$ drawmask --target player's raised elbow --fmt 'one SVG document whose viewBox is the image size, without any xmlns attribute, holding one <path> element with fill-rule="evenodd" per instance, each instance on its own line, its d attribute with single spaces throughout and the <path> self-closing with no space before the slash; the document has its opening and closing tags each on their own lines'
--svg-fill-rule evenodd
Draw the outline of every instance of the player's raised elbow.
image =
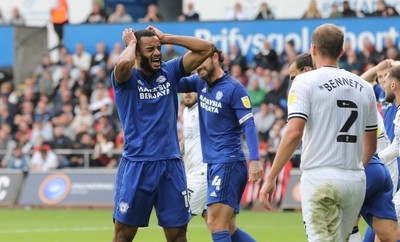
<svg viewBox="0 0 400 242">
<path fill-rule="evenodd" d="M 115 78 L 118 83 L 122 83 L 128 81 L 132 75 L 132 67 L 134 63 L 133 64 L 131 60 L 120 58 L 117 62 L 114 69 L 114 74 Z"/>
</svg>

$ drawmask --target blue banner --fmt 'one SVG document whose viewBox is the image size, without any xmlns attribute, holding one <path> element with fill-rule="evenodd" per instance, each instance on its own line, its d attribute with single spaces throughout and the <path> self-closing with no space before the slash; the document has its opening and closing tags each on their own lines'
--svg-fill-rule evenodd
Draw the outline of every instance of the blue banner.
<svg viewBox="0 0 400 242">
<path fill-rule="evenodd" d="M 278 53 L 280 53 L 284 50 L 286 42 L 290 40 L 294 42 L 296 50 L 300 52 L 304 52 L 308 51 L 311 44 L 311 35 L 314 29 L 320 25 L 326 23 L 332 23 L 343 27 L 346 35 L 346 40 L 350 42 L 353 48 L 359 51 L 362 46 L 365 39 L 369 39 L 376 47 L 378 51 L 381 50 L 386 36 L 390 36 L 395 42 L 397 47 L 399 42 L 399 34 L 400 18 L 359 18 L 355 19 L 331 19 L 309 20 L 284 20 L 262 21 L 249 21 L 235 22 L 231 21 L 207 22 L 181 22 L 159 23 L 151 23 L 165 33 L 193 36 L 213 41 L 224 53 L 228 52 L 230 47 L 233 43 L 237 44 L 242 53 L 247 56 L 248 61 L 251 62 L 254 55 L 263 49 L 263 42 L 267 38 Z M 94 53 L 96 42 L 105 42 L 109 51 L 111 50 L 114 43 L 118 41 L 122 43 L 121 35 L 124 28 L 132 28 L 136 30 L 147 28 L 148 24 L 131 23 L 133 24 L 120 24 L 112 25 L 108 24 L 100 25 L 70 25 L 65 27 L 65 44 L 71 52 L 75 52 L 75 45 L 79 42 L 84 44 L 86 48 L 90 53 Z M 184 49 L 178 49 L 182 54 Z"/>
<path fill-rule="evenodd" d="M 14 44 L 13 27 L 9 26 L 0 26 L 0 66 L 13 66 L 14 48 Z"/>
</svg>

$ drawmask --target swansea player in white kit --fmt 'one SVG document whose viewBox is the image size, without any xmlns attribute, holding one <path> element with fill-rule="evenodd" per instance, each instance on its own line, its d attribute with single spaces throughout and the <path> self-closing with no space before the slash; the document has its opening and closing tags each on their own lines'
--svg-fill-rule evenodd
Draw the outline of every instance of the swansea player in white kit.
<svg viewBox="0 0 400 242">
<path fill-rule="evenodd" d="M 356 75 L 338 68 L 338 59 L 343 54 L 344 32 L 338 27 L 331 24 L 320 25 L 313 33 L 311 51 L 312 59 L 317 69 L 297 76 L 291 88 L 288 99 L 288 125 L 279 147 L 272 167 L 260 192 L 260 201 L 266 208 L 270 208 L 269 202 L 274 191 L 276 177 L 302 140 L 302 149 L 301 164 L 302 174 L 301 183 L 303 219 L 308 241 L 346 241 L 356 220 L 365 196 L 366 180 L 364 169 L 376 150 L 377 112 L 374 93 L 371 85 Z"/>
<path fill-rule="evenodd" d="M 186 106 L 183 112 L 183 133 L 182 152 L 184 156 L 184 160 L 189 196 L 189 202 L 192 215 L 201 215 L 205 218 L 207 189 L 207 164 L 203 162 L 200 135 L 199 118 L 197 96 L 196 92 L 182 93 L 182 103 Z"/>
</svg>

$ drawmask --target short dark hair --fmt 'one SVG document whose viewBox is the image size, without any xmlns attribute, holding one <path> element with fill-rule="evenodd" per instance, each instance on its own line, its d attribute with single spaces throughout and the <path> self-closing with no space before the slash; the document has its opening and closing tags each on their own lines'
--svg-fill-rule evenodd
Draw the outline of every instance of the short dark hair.
<svg viewBox="0 0 400 242">
<path fill-rule="evenodd" d="M 303 71 L 306 66 L 310 67 L 314 69 L 312 61 L 312 58 L 310 53 L 305 53 L 298 55 L 294 58 L 290 64 L 295 63 L 297 71 L 298 70 Z"/>
<path fill-rule="evenodd" d="M 158 36 L 153 32 L 145 29 L 143 30 L 139 30 L 134 33 L 137 41 L 136 48 L 137 51 L 140 50 L 140 45 L 142 36 L 143 37 L 147 37 Z"/>
<path fill-rule="evenodd" d="M 215 53 L 219 54 L 218 55 L 218 60 L 220 64 L 224 62 L 224 58 L 225 59 L 222 51 L 220 50 L 215 46 L 214 45 L 212 53 L 210 55 L 211 58 L 214 54 Z"/>
<path fill-rule="evenodd" d="M 343 49 L 344 39 L 344 33 L 342 29 L 335 25 L 331 24 L 323 24 L 314 31 L 312 35 L 312 42 L 322 56 L 334 59 L 338 59 Z"/>
<path fill-rule="evenodd" d="M 388 75 L 388 76 L 393 78 L 396 79 L 397 82 L 400 82 L 400 65 L 398 65 L 393 67 L 389 70 Z"/>
</svg>

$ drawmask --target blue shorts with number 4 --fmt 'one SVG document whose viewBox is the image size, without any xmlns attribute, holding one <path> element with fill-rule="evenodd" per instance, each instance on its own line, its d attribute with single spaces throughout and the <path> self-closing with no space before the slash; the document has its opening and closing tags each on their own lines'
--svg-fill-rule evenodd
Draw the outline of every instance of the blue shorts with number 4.
<svg viewBox="0 0 400 242">
<path fill-rule="evenodd" d="M 234 209 L 234 213 L 238 214 L 240 210 L 240 201 L 248 180 L 248 170 L 247 166 L 246 161 L 240 161 L 236 162 L 215 164 L 208 164 L 208 178 L 207 201 L 207 206 L 216 203 L 222 203 L 228 205 Z"/>
<path fill-rule="evenodd" d="M 116 185 L 114 203 L 114 219 L 124 224 L 140 227 L 147 227 L 152 210 L 154 205 L 158 220 L 158 225 L 162 227 L 180 227 L 186 225 L 190 220 L 190 210 L 188 202 L 188 195 L 186 179 L 183 162 L 179 159 L 160 161 L 136 162 L 130 161 L 122 156 L 118 169 L 116 180 Z"/>
</svg>

